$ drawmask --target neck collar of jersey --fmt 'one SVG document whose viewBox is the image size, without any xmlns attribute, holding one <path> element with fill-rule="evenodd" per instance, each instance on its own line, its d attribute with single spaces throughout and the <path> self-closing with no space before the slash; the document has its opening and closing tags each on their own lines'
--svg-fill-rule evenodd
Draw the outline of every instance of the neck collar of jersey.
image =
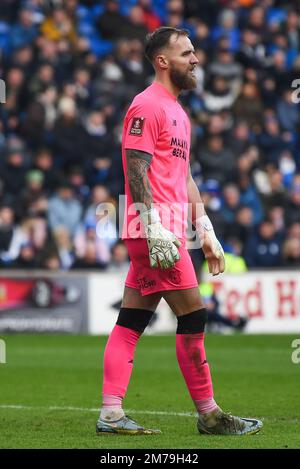
<svg viewBox="0 0 300 469">
<path fill-rule="evenodd" d="M 152 87 L 153 86 L 156 88 L 167 97 L 171 98 L 173 101 L 177 101 L 177 98 L 163 85 L 155 81 L 152 83 Z"/>
</svg>

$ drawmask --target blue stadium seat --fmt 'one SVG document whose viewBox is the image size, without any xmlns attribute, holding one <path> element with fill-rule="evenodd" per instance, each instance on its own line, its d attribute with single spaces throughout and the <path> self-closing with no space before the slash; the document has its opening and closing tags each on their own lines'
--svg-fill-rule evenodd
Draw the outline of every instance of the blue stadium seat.
<svg viewBox="0 0 300 469">
<path fill-rule="evenodd" d="M 83 21 L 79 21 L 78 27 L 78 31 L 79 35 L 89 38 L 90 38 L 96 35 L 97 33 L 97 32 L 94 26 L 91 21 L 81 20 Z"/>
<path fill-rule="evenodd" d="M 98 17 L 102 14 L 104 10 L 104 6 L 102 5 L 96 5 L 92 7 L 91 8 L 90 10 L 93 17 L 93 20 L 97 19 L 97 17 Z"/>
<path fill-rule="evenodd" d="M 98 37 L 91 37 L 90 39 L 89 37 L 91 51 L 99 58 L 104 56 L 112 52 L 113 48 L 113 43 L 110 41 L 105 40 L 101 39 Z"/>
<path fill-rule="evenodd" d="M 9 46 L 9 38 L 10 26 L 7 22 L 3 21 L 0 21 L 0 49 L 3 50 L 4 53 L 8 52 Z"/>
<path fill-rule="evenodd" d="M 126 0 L 128 1 L 120 2 L 120 11 L 122 14 L 127 16 L 128 15 L 131 8 L 135 5 L 136 5 L 137 1 L 138 0 Z"/>
<path fill-rule="evenodd" d="M 91 11 L 87 7 L 80 5 L 79 4 L 76 11 L 78 19 L 81 20 L 92 20 L 91 15 Z"/>
</svg>

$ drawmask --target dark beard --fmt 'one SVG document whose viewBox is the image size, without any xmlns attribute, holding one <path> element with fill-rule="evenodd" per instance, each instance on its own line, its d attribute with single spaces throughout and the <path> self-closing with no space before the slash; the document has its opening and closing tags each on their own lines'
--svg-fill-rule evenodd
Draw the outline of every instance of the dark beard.
<svg viewBox="0 0 300 469">
<path fill-rule="evenodd" d="M 170 78 L 173 84 L 178 88 L 182 90 L 190 90 L 196 88 L 197 84 L 197 82 L 196 77 L 192 77 L 189 73 L 185 73 L 185 74 L 179 71 L 174 68 L 171 68 L 170 73 Z"/>
</svg>

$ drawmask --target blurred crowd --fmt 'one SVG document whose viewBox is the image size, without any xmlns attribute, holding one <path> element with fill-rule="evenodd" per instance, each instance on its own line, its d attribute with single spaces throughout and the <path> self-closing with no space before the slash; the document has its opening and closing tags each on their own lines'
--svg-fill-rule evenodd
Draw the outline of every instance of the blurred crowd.
<svg viewBox="0 0 300 469">
<path fill-rule="evenodd" d="M 163 25 L 188 29 L 199 60 L 197 89 L 181 94 L 181 101 L 189 113 L 193 124 L 191 160 L 192 172 L 218 236 L 227 252 L 243 257 L 248 268 L 300 266 L 300 107 L 300 2 L 279 0 L 101 0 L 0 0 L 0 78 L 6 82 L 6 100 L 0 104 L 0 268 L 95 269 L 127 269 L 128 261 L 126 248 L 118 237 L 118 223 L 113 217 L 106 225 L 101 237 L 97 236 L 96 208 L 100 204 L 113 204 L 118 211 L 118 196 L 124 192 L 120 145 L 123 119 L 127 108 L 133 97 L 151 83 L 154 71 L 142 54 L 146 34 Z"/>
</svg>

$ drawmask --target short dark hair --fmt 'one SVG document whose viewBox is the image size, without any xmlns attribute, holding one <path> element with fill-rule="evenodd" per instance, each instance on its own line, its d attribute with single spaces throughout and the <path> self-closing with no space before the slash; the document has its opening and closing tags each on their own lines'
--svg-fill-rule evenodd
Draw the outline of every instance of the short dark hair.
<svg viewBox="0 0 300 469">
<path fill-rule="evenodd" d="M 152 63 L 157 52 L 164 47 L 169 44 L 170 37 L 174 34 L 177 34 L 177 37 L 182 36 L 189 36 L 189 31 L 184 29 L 180 29 L 171 27 L 160 27 L 153 32 L 147 35 L 146 40 L 145 51 L 145 55 L 148 60 Z"/>
</svg>

